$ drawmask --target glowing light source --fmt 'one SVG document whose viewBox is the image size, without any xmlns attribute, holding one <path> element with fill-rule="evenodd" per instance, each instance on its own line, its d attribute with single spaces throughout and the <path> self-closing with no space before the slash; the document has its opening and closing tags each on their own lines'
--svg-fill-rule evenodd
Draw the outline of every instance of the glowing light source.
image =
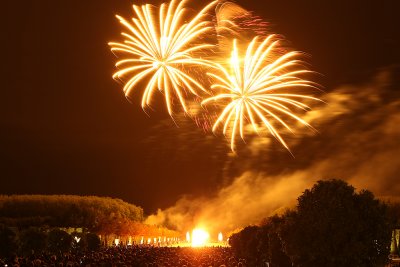
<svg viewBox="0 0 400 267">
<path fill-rule="evenodd" d="M 120 239 L 116 238 L 114 241 L 115 245 L 118 246 L 120 242 Z"/>
<path fill-rule="evenodd" d="M 218 241 L 221 242 L 223 241 L 223 235 L 221 231 L 218 235 Z"/>
<path fill-rule="evenodd" d="M 209 233 L 203 229 L 201 229 L 197 228 L 199 229 L 194 229 L 192 232 L 192 247 L 198 247 L 205 246 L 209 238 Z"/>
<path fill-rule="evenodd" d="M 186 234 L 186 241 L 189 242 L 190 242 L 190 234 L 188 231 Z"/>
<path fill-rule="evenodd" d="M 81 239 L 80 237 L 76 236 L 74 238 L 77 243 L 79 243 Z"/>
</svg>

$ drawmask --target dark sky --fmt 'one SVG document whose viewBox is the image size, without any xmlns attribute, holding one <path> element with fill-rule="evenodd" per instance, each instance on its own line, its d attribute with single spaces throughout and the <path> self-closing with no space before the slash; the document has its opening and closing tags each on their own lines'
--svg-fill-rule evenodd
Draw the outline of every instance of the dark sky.
<svg viewBox="0 0 400 267">
<path fill-rule="evenodd" d="M 106 43 L 120 39 L 121 28 L 114 16 L 116 13 L 130 17 L 132 0 L 101 1 L 85 0 L 7 0 L 2 6 L 2 72 L 0 131 L 1 146 L 0 153 L 0 193 L 9 194 L 30 193 L 95 195 L 117 197 L 144 207 L 147 213 L 170 206 L 183 194 L 205 194 L 220 184 L 225 150 L 215 144 L 222 141 L 210 135 L 212 141 L 206 144 L 194 143 L 191 154 L 179 155 L 179 147 L 190 145 L 184 141 L 192 137 L 175 135 L 178 131 L 167 118 L 164 106 L 159 105 L 149 118 L 135 101 L 130 104 L 123 95 L 122 86 L 111 78 L 114 68 L 115 58 Z M 310 61 L 314 69 L 324 75 L 320 81 L 328 91 L 337 85 L 362 79 L 366 75 L 381 67 L 400 63 L 400 24 L 398 0 L 368 1 L 355 0 L 349 1 L 325 0 L 261 1 L 236 1 L 245 8 L 251 10 L 272 24 L 272 30 L 284 35 L 295 48 L 311 55 Z M 193 128 L 190 133 L 202 135 L 201 130 Z"/>
</svg>

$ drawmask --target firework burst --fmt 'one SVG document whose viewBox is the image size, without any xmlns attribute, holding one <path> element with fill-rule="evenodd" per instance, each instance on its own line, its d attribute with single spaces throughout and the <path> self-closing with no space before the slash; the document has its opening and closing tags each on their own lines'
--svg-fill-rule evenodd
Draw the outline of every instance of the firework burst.
<svg viewBox="0 0 400 267">
<path fill-rule="evenodd" d="M 302 54 L 298 52 L 289 52 L 279 55 L 279 41 L 274 35 L 270 35 L 260 43 L 257 37 L 252 40 L 248 46 L 244 55 L 239 55 L 237 40 L 233 41 L 233 50 L 228 68 L 221 64 L 217 64 L 216 72 L 208 73 L 215 81 L 211 88 L 222 92 L 206 99 L 202 103 L 203 105 L 212 102 L 223 105 L 222 111 L 216 120 L 212 128 L 214 132 L 221 126 L 225 136 L 229 128 L 231 149 L 235 151 L 235 142 L 237 134 L 244 140 L 244 133 L 247 125 L 251 125 L 250 129 L 260 134 L 260 127 L 266 127 L 269 131 L 284 147 L 290 151 L 288 146 L 278 131 L 275 122 L 293 132 L 284 118 L 291 118 L 311 128 L 309 124 L 293 112 L 293 108 L 308 110 L 309 106 L 299 101 L 308 99 L 315 100 L 320 100 L 311 96 L 293 92 L 301 88 L 312 89 L 318 89 L 316 84 L 300 77 L 310 71 L 303 67 L 302 61 L 296 59 Z"/>
<path fill-rule="evenodd" d="M 193 53 L 212 46 L 206 43 L 198 43 L 200 37 L 212 29 L 209 23 L 205 19 L 207 15 L 207 11 L 215 5 L 216 1 L 212 2 L 205 7 L 194 17 L 187 22 L 183 21 L 187 18 L 186 0 L 180 1 L 172 0 L 169 4 L 163 3 L 159 8 L 159 15 L 155 15 L 154 7 L 148 4 L 140 6 L 133 5 L 133 9 L 136 16 L 130 22 L 120 16 L 116 16 L 129 33 L 121 33 L 125 38 L 124 43 L 109 42 L 112 51 L 122 53 L 125 57 L 115 64 L 119 70 L 113 75 L 113 79 L 128 78 L 124 88 L 125 95 L 128 96 L 138 83 L 144 79 L 149 78 L 143 94 L 141 104 L 143 109 L 148 106 L 157 88 L 164 93 L 168 113 L 172 116 L 172 110 L 173 99 L 177 98 L 184 111 L 188 112 L 185 98 L 188 91 L 197 96 L 199 91 L 207 91 L 202 85 L 187 72 L 188 67 L 196 66 L 209 66 L 213 64 L 205 59 L 193 57 Z"/>
</svg>

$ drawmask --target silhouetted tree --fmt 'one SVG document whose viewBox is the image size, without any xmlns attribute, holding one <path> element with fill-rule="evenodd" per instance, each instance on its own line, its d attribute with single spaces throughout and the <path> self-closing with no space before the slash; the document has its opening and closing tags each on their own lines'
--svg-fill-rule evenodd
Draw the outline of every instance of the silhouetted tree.
<svg viewBox="0 0 400 267">
<path fill-rule="evenodd" d="M 71 249 L 71 247 L 73 239 L 71 235 L 64 231 L 59 229 L 52 229 L 48 234 L 48 247 L 49 251 L 56 252 L 65 252 Z"/>
<path fill-rule="evenodd" d="M 318 181 L 310 190 L 306 190 L 298 199 L 298 204 L 296 210 L 285 214 L 281 232 L 286 250 L 295 266 L 307 267 L 311 266 L 338 267 L 336 266 L 347 267 L 359 266 L 368 267 L 383 266 L 388 260 L 391 232 L 391 228 L 387 206 L 375 198 L 371 192 L 363 190 L 357 194 L 354 188 L 342 180 Z"/>
<path fill-rule="evenodd" d="M 0 258 L 3 257 L 8 257 L 12 255 L 16 250 L 17 249 L 16 234 L 10 228 L 3 225 L 0 225 Z"/>
<path fill-rule="evenodd" d="M 259 248 L 258 246 L 259 257 L 262 259 L 261 262 L 268 262 L 271 267 L 276 267 L 274 266 L 283 267 L 292 267 L 291 261 L 284 249 L 282 240 L 280 236 L 281 227 L 284 222 L 284 218 L 278 216 L 274 216 L 265 220 L 262 224 L 259 235 Z"/>
<path fill-rule="evenodd" d="M 98 250 L 100 248 L 101 242 L 100 238 L 95 234 L 93 233 L 87 233 L 85 239 L 86 239 L 87 247 L 90 250 Z"/>
<path fill-rule="evenodd" d="M 229 243 L 231 246 L 234 253 L 237 257 L 247 259 L 248 263 L 254 265 L 258 259 L 258 253 L 257 249 L 259 244 L 258 234 L 259 236 L 260 227 L 256 226 L 248 226 L 239 232 L 232 235 L 229 239 Z"/>
<path fill-rule="evenodd" d="M 46 247 L 47 241 L 47 236 L 43 231 L 38 228 L 34 227 L 32 227 L 22 231 L 19 237 L 20 251 L 21 249 L 22 254 L 26 255 L 35 254 L 41 253 Z"/>
<path fill-rule="evenodd" d="M 311 189 L 305 191 L 298 199 L 298 205 L 294 210 L 290 210 L 281 216 L 274 216 L 267 219 L 259 226 L 250 226 L 235 234 L 230 237 L 230 242 L 233 251 L 237 257 L 246 258 L 251 266 L 265 266 L 265 261 L 272 267 L 288 267 L 292 266 L 301 267 L 319 266 L 330 267 L 369 267 L 384 266 L 388 259 L 394 210 L 389 213 L 387 204 L 374 198 L 371 192 L 364 190 L 357 193 L 353 187 L 340 180 L 318 181 Z"/>
<path fill-rule="evenodd" d="M 250 266 L 266 266 L 266 262 L 272 267 L 292 267 L 292 264 L 289 258 L 284 251 L 283 244 L 279 234 L 280 227 L 283 221 L 283 218 L 277 216 L 273 216 L 263 221 L 261 226 L 248 226 L 241 231 L 231 236 L 229 242 L 236 257 L 245 259 Z"/>
</svg>

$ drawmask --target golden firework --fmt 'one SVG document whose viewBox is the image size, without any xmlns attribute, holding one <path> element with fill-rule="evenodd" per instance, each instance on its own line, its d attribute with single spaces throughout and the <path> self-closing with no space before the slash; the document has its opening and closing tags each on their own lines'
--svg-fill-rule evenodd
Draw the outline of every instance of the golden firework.
<svg viewBox="0 0 400 267">
<path fill-rule="evenodd" d="M 140 6 L 133 5 L 133 9 L 136 16 L 130 22 L 118 15 L 119 22 L 130 32 L 121 34 L 126 38 L 123 43 L 110 42 L 111 50 L 126 55 L 123 59 L 117 62 L 115 66 L 119 69 L 112 78 L 129 78 L 124 87 L 125 96 L 128 96 L 138 83 L 146 77 L 150 77 L 143 93 L 141 104 L 143 109 L 149 105 L 154 92 L 157 88 L 164 93 L 167 110 L 171 116 L 173 98 L 177 97 L 184 111 L 188 112 L 185 99 L 186 90 L 197 96 L 199 90 L 206 91 L 204 87 L 188 73 L 187 68 L 194 65 L 207 66 L 212 64 L 208 61 L 200 58 L 192 57 L 193 53 L 212 46 L 206 43 L 199 43 L 199 38 L 212 29 L 209 22 L 205 20 L 208 10 L 215 5 L 216 1 L 212 2 L 206 6 L 195 16 L 186 22 L 187 17 L 186 0 L 180 1 L 172 0 L 169 4 L 163 3 L 159 8 L 159 15 L 155 15 L 155 8 L 148 4 Z"/>
<path fill-rule="evenodd" d="M 216 72 L 208 73 L 215 81 L 211 88 L 221 92 L 216 95 L 205 99 L 202 104 L 213 102 L 223 105 L 223 109 L 213 125 L 213 132 L 221 125 L 224 136 L 230 128 L 231 150 L 235 151 L 235 139 L 238 134 L 244 139 L 245 126 L 249 124 L 256 133 L 260 132 L 259 127 L 264 126 L 284 147 L 290 151 L 288 146 L 274 125 L 274 120 L 292 132 L 291 127 L 284 121 L 284 117 L 289 117 L 309 127 L 311 125 L 292 112 L 293 108 L 308 110 L 309 106 L 299 101 L 305 99 L 320 100 L 315 97 L 294 92 L 291 90 L 300 88 L 317 89 L 316 84 L 300 77 L 311 71 L 305 69 L 301 61 L 297 59 L 302 53 L 296 52 L 279 53 L 279 41 L 274 35 L 270 35 L 259 43 L 257 37 L 252 40 L 248 46 L 244 55 L 239 55 L 237 40 L 233 40 L 233 48 L 230 61 L 227 68 L 221 64 L 217 64 Z"/>
</svg>

